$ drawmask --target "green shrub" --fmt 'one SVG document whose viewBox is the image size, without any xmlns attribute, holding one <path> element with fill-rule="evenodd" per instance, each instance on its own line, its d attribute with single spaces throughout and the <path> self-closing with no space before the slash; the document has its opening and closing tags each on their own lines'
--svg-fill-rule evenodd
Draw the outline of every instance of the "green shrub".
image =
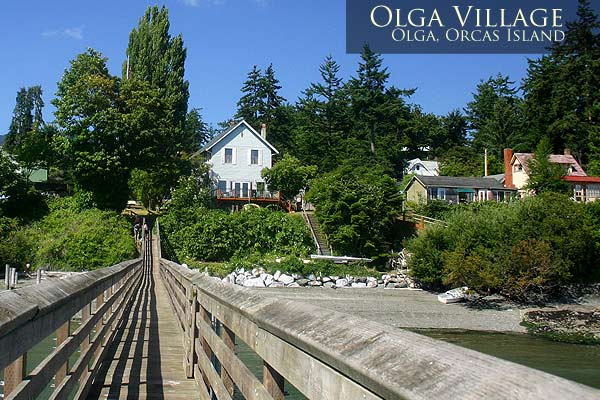
<svg viewBox="0 0 600 400">
<path fill-rule="evenodd" d="M 306 255 L 313 250 L 313 244 L 307 227 L 300 216 L 266 209 L 254 209 L 237 213 L 228 213 L 218 210 L 210 210 L 200 207 L 191 207 L 184 210 L 168 211 L 161 219 L 162 235 L 167 237 L 179 260 L 192 259 L 211 262 L 227 261 L 237 255 L 244 257 L 252 253 L 265 254 L 273 252 L 298 256 Z"/>
<path fill-rule="evenodd" d="M 447 230 L 438 225 L 432 225 L 415 238 L 410 240 L 406 243 L 406 247 L 413 256 L 409 259 L 409 266 L 412 275 L 420 281 L 425 287 L 432 288 L 438 288 L 442 286 L 444 262 L 444 252 L 450 247 L 450 240 L 447 236 Z"/>
<path fill-rule="evenodd" d="M 422 282 L 424 286 L 434 288 L 466 285 L 477 291 L 488 293 L 499 292 L 520 300 L 539 299 L 552 294 L 557 285 L 569 282 L 587 282 L 598 276 L 598 267 L 595 261 L 599 254 L 598 248 L 600 207 L 579 204 L 560 194 L 546 193 L 510 203 L 484 203 L 458 207 L 447 216 L 448 227 L 429 227 L 416 238 L 407 243 L 407 248 L 413 255 L 409 263 L 413 276 Z"/>
<path fill-rule="evenodd" d="M 95 209 L 79 210 L 78 200 L 73 198 L 53 200 L 49 203 L 50 211 L 48 215 L 27 227 L 12 232 L 8 239 L 14 249 L 13 264 L 21 267 L 27 263 L 31 264 L 33 268 L 44 268 L 48 269 L 77 271 L 90 270 L 110 266 L 135 257 L 135 249 L 129 224 L 126 219 L 112 212 Z"/>
</svg>

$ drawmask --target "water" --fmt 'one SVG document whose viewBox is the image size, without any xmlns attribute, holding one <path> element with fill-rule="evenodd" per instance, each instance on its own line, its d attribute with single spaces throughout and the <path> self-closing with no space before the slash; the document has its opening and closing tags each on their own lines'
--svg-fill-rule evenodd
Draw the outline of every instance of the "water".
<svg viewBox="0 0 600 400">
<path fill-rule="evenodd" d="M 428 330 L 419 330 L 415 332 L 441 340 L 520 364 L 577 382 L 600 389 L 600 346 L 559 343 L 545 339 L 522 334 L 510 334 L 464 331 Z"/>
<path fill-rule="evenodd" d="M 574 381 L 600 389 L 600 346 L 581 345 L 560 343 L 528 335 L 462 331 L 432 330 L 418 330 L 417 332 L 433 338 L 441 340 L 511 361 Z M 236 346 L 236 351 L 239 357 L 261 382 L 262 380 L 262 360 L 244 343 L 238 339 Z M 35 347 L 28 355 L 28 372 L 44 358 L 48 355 L 55 343 L 51 336 Z M 306 398 L 286 381 L 286 399 L 293 400 L 301 400 Z M 47 398 L 51 390 L 49 386 L 40 398 Z M 234 400 L 241 400 L 242 396 L 237 392 Z M 0 380 L 4 379 L 0 371 Z"/>
<path fill-rule="evenodd" d="M 28 374 L 32 372 L 34 368 L 46 358 L 56 347 L 56 338 L 55 334 L 52 334 L 33 347 L 27 354 L 27 362 L 26 369 Z M 52 379 L 45 388 L 38 398 L 42 400 L 48 399 L 54 390 L 54 379 Z M 80 354 L 79 348 L 70 358 L 69 362 L 69 366 L 73 366 Z M 71 335 L 80 325 L 80 322 L 77 320 L 72 320 L 70 326 L 70 331 Z M 0 398 L 4 397 L 3 385 L 4 371 L 0 371 L 0 382 L 3 382 L 0 386 Z M 69 399 L 73 397 L 78 387 L 76 384 Z"/>
</svg>

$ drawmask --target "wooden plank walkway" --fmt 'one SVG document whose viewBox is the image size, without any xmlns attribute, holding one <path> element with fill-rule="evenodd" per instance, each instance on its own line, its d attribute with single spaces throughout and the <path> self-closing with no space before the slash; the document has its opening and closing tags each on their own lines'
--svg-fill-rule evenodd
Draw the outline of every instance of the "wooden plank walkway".
<svg viewBox="0 0 600 400">
<path fill-rule="evenodd" d="M 182 342 L 182 336 L 166 291 L 159 274 L 159 265 L 157 241 L 153 240 L 152 250 L 153 254 L 151 268 L 143 272 L 143 279 L 137 291 L 125 312 L 114 342 L 108 350 L 107 356 L 100 368 L 87 399 L 168 399 L 179 399 L 192 400 L 199 399 L 198 389 L 194 379 L 187 379 L 183 366 L 184 352 Z"/>
</svg>

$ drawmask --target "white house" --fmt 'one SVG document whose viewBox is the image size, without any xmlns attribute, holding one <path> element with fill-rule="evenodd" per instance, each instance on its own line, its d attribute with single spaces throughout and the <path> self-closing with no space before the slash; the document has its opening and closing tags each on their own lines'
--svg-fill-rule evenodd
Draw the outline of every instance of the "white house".
<svg viewBox="0 0 600 400">
<path fill-rule="evenodd" d="M 211 165 L 210 177 L 214 184 L 215 194 L 218 199 L 228 200 L 251 199 L 278 199 L 278 194 L 269 192 L 261 175 L 262 168 L 272 167 L 272 157 L 280 153 L 266 140 L 266 125 L 263 126 L 260 134 L 244 120 L 233 125 L 216 136 L 199 151 Z"/>
<path fill-rule="evenodd" d="M 409 162 L 405 170 L 405 174 L 413 174 L 423 176 L 439 176 L 439 165 L 438 161 L 433 161 L 421 160 L 418 158 L 407 161 Z"/>
</svg>

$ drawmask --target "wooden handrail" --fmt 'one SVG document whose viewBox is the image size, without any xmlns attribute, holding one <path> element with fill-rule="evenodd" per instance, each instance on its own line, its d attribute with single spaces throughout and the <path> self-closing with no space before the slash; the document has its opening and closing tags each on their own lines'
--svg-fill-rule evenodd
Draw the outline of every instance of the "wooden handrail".
<svg viewBox="0 0 600 400">
<path fill-rule="evenodd" d="M 316 233 L 305 211 L 303 210 L 302 212 L 303 218 L 305 222 L 309 227 L 310 232 L 314 242 L 316 244 L 317 250 L 317 254 L 323 254 L 322 251 L 320 244 L 316 236 Z"/>
<path fill-rule="evenodd" d="M 116 325 L 137 284 L 144 263 L 142 259 L 136 259 L 98 270 L 55 281 L 49 281 L 19 289 L 0 293 L 0 368 L 5 374 L 4 399 L 30 399 L 38 396 L 55 376 L 55 387 L 52 399 L 67 399 L 80 384 L 73 398 L 85 397 L 108 346 L 102 346 L 113 337 Z M 27 375 L 25 369 L 28 351 L 55 331 L 57 335 L 57 347 Z M 81 325 L 71 334 L 69 330 L 70 321 L 81 311 Z M 78 350 L 82 350 L 73 366 L 69 367 L 69 360 Z"/>
<path fill-rule="evenodd" d="M 284 378 L 310 399 L 450 399 L 561 398 L 598 399 L 600 391 L 549 374 L 407 331 L 296 301 L 265 297 L 252 290 L 223 282 L 163 259 L 161 263 L 161 273 L 167 286 L 184 333 L 187 354 L 184 362 L 190 377 L 194 377 L 202 391 L 201 398 L 210 399 L 211 393 L 216 393 L 219 398 L 231 399 L 233 385 L 225 385 L 231 379 L 246 398 L 263 398 L 282 399 Z M 240 338 L 263 360 L 264 378 L 261 382 L 247 370 L 235 354 L 231 339 Z M 221 366 L 221 376 L 210 356 L 217 358 Z"/>
</svg>

